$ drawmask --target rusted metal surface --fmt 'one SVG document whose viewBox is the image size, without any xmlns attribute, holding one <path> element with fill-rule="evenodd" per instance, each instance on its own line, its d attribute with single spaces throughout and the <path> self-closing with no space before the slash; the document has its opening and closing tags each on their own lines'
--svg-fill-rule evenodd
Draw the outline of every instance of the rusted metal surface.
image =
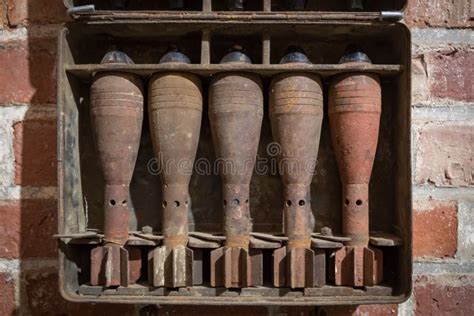
<svg viewBox="0 0 474 316">
<path fill-rule="evenodd" d="M 261 278 L 252 279 L 250 262 L 253 266 L 252 258 L 261 256 L 249 250 L 250 233 L 252 229 L 252 221 L 250 217 L 249 189 L 255 163 L 260 135 L 263 115 L 263 96 L 261 79 L 257 75 L 231 72 L 216 75 L 211 81 L 209 95 L 209 116 L 216 156 L 219 161 L 219 173 L 222 180 L 224 219 L 225 247 L 215 250 L 211 254 L 211 286 L 239 287 L 259 285 Z M 236 47 L 223 57 L 221 63 L 251 63 L 249 57 L 242 52 L 240 47 Z"/>
<path fill-rule="evenodd" d="M 212 287 L 240 288 L 254 286 L 259 286 L 263 284 L 263 258 L 262 251 L 257 249 L 251 249 L 240 247 L 233 247 L 225 246 L 212 251 L 210 260 L 211 268 L 211 277 L 210 282 Z"/>
<path fill-rule="evenodd" d="M 245 64 L 238 64 L 234 65 L 224 64 L 207 64 L 203 65 L 189 64 L 143 64 L 139 65 L 132 65 L 122 68 L 114 66 L 114 69 L 123 70 L 143 76 L 148 76 L 157 72 L 172 71 L 187 72 L 206 77 L 220 73 L 232 71 L 240 71 L 248 73 L 257 73 L 263 76 L 273 76 L 282 73 L 302 72 L 318 74 L 320 76 L 326 78 L 342 73 L 367 72 L 381 75 L 389 77 L 393 77 L 398 75 L 405 70 L 403 66 L 399 65 L 384 65 L 362 64 L 337 64 L 333 65 L 321 64 L 316 65 L 304 64 L 261 65 Z M 83 79 L 89 79 L 94 72 L 101 71 L 105 71 L 110 70 L 110 66 L 97 64 L 90 64 L 73 65 L 67 66 L 67 71 Z"/>
<path fill-rule="evenodd" d="M 193 257 L 192 250 L 187 248 L 188 238 L 188 212 L 191 204 L 189 192 L 189 186 L 198 145 L 201 124 L 202 110 L 202 96 L 200 79 L 192 74 L 173 72 L 155 74 L 151 79 L 149 85 L 149 115 L 151 134 L 155 155 L 158 161 L 162 185 L 163 231 L 164 239 L 162 247 L 150 251 L 150 282 L 156 286 L 179 287 L 190 286 L 193 282 Z M 167 53 L 161 58 L 160 63 L 189 63 L 189 59 L 183 54 L 174 50 Z"/>
<path fill-rule="evenodd" d="M 358 287 L 377 284 L 382 280 L 382 254 L 380 250 L 369 248 L 369 184 L 375 158 L 379 133 L 382 96 L 380 80 L 376 75 L 361 73 L 337 75 L 332 81 L 329 92 L 329 113 L 332 141 L 343 187 L 342 206 L 343 213 L 342 224 L 343 233 L 352 239 L 345 242 L 346 247 L 335 252 L 335 279 L 336 285 L 345 285 Z M 370 59 L 357 48 L 349 48 L 345 56 L 341 59 L 341 63 L 369 63 Z"/>
<path fill-rule="evenodd" d="M 91 256 L 91 285 L 103 285 L 108 286 L 127 285 L 136 281 L 140 271 L 140 260 L 136 258 L 138 249 L 124 248 L 129 236 L 128 228 L 129 222 L 129 187 L 136 161 L 141 132 L 143 116 L 143 89 L 140 77 L 131 74 L 112 72 L 104 72 L 96 75 L 91 88 L 91 118 L 97 150 L 102 168 L 105 185 L 104 204 L 104 231 L 103 246 L 92 249 Z M 128 64 L 133 62 L 123 53 L 115 51 L 106 54 L 101 63 Z"/>
<path fill-rule="evenodd" d="M 314 219 L 311 209 L 310 186 L 316 165 L 323 114 L 323 97 L 321 80 L 317 75 L 305 73 L 290 73 L 278 75 L 274 78 L 270 86 L 270 114 L 273 138 L 280 147 L 279 160 L 279 165 L 284 188 L 284 221 L 285 233 L 288 238 L 287 246 L 274 252 L 274 285 L 295 288 L 311 287 L 315 285 L 314 273 L 321 272 L 314 259 L 315 254 L 311 249 L 311 234 L 314 228 Z M 308 58 L 301 52 L 290 48 L 290 52 L 282 58 L 282 63 L 309 63 Z"/>
</svg>

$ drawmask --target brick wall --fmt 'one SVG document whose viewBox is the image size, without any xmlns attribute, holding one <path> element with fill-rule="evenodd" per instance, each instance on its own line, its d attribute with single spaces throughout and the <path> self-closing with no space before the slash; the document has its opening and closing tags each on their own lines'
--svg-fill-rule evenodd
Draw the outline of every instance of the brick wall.
<svg viewBox="0 0 474 316">
<path fill-rule="evenodd" d="M 474 315 L 474 306 L 471 301 L 474 294 L 474 164 L 473 160 L 474 112 L 474 38 L 472 28 L 474 16 L 474 5 L 468 0 L 410 0 L 405 22 L 412 28 L 413 44 L 412 56 L 413 74 L 413 131 L 414 257 L 414 291 L 410 300 L 399 306 L 330 307 L 326 309 L 327 315 L 439 315 Z M 59 27 L 66 19 L 61 0 L 0 0 L 0 315 L 22 314 L 27 315 L 70 315 L 135 314 L 139 307 L 129 306 L 83 305 L 66 302 L 58 294 L 57 277 L 56 246 L 51 236 L 56 230 L 56 217 L 57 209 L 55 97 L 56 91 L 56 38 Z M 309 315 L 309 308 L 250 308 L 166 307 L 163 314 L 178 315 L 204 314 L 215 315 Z"/>
</svg>

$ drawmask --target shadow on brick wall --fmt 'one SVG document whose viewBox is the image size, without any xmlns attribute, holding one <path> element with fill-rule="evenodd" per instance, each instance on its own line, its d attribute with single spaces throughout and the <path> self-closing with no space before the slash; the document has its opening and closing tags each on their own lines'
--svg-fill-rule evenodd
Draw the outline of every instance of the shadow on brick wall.
<svg viewBox="0 0 474 316">
<path fill-rule="evenodd" d="M 52 237 L 57 231 L 58 216 L 57 195 L 57 151 L 56 138 L 57 130 L 56 123 L 57 35 L 62 23 L 67 21 L 66 11 L 62 0 L 6 0 L 9 27 L 19 29 L 23 26 L 27 26 L 27 41 L 19 44 L 17 48 L 12 48 L 12 54 L 17 54 L 17 63 L 10 65 L 16 68 L 16 77 L 12 79 L 12 97 L 16 104 L 30 104 L 23 120 L 14 124 L 15 184 L 21 186 L 18 220 L 19 239 L 20 279 L 17 315 L 135 315 L 138 309 L 134 306 L 103 304 L 81 304 L 69 302 L 62 298 L 58 287 L 57 240 Z"/>
</svg>

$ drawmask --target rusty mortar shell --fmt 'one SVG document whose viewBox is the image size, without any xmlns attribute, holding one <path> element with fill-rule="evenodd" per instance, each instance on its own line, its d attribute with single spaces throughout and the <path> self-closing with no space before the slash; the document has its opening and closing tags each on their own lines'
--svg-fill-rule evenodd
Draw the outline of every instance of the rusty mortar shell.
<svg viewBox="0 0 474 316">
<path fill-rule="evenodd" d="M 104 206 L 104 247 L 97 247 L 92 252 L 92 284 L 98 284 L 102 278 L 108 286 L 121 285 L 136 281 L 138 271 L 127 273 L 126 269 L 121 268 L 124 264 L 128 265 L 128 252 L 123 248 L 129 237 L 128 227 L 129 223 L 129 187 L 137 157 L 141 134 L 143 115 L 143 89 L 141 79 L 137 76 L 132 74 L 109 71 L 96 74 L 91 87 L 91 115 L 94 137 L 103 173 L 105 183 Z M 104 56 L 102 63 L 128 64 L 133 63 L 126 54 L 113 50 Z M 105 260 L 112 268 L 107 270 L 108 275 L 100 277 L 104 272 L 100 263 Z M 134 252 L 129 255 L 135 259 L 137 249 L 129 248 Z M 130 280 L 124 277 L 128 274 L 130 275 Z"/>
<path fill-rule="evenodd" d="M 284 221 L 285 233 L 288 238 L 287 246 L 275 252 L 275 258 L 287 256 L 287 286 L 294 288 L 313 287 L 313 260 L 314 254 L 311 249 L 311 234 L 314 228 L 314 218 L 311 210 L 310 187 L 316 164 L 320 138 L 323 115 L 323 99 L 322 84 L 318 75 L 304 72 L 292 72 L 277 75 L 273 78 L 270 87 L 270 115 L 273 138 L 280 150 L 278 157 L 281 176 L 284 187 Z M 311 63 L 304 53 L 295 48 L 290 48 L 288 54 L 282 58 L 281 63 Z M 274 279 L 274 285 L 279 286 L 285 286 L 284 282 Z M 279 278 L 280 273 L 275 273 L 275 278 Z M 275 271 L 279 269 L 279 264 Z"/>
<path fill-rule="evenodd" d="M 330 125 L 333 145 L 343 188 L 342 207 L 342 233 L 352 239 L 346 243 L 347 249 L 340 250 L 336 257 L 345 257 L 350 256 L 354 262 L 354 268 L 347 272 L 353 276 L 344 277 L 346 284 L 355 286 L 370 285 L 375 281 L 368 281 L 367 275 L 374 275 L 374 270 L 381 271 L 381 252 L 368 248 L 369 236 L 369 184 L 377 148 L 381 111 L 381 84 L 377 75 L 365 73 L 348 73 L 338 75 L 333 78 L 329 91 L 329 111 Z M 355 47 L 349 47 L 346 53 L 341 59 L 341 63 L 370 63 L 370 59 L 359 49 Z M 340 273 L 344 274 L 344 269 L 339 269 Z M 377 264 L 373 264 L 376 256 Z M 376 279 L 381 279 L 379 275 Z"/>
<path fill-rule="evenodd" d="M 178 72 L 155 73 L 150 80 L 149 87 L 149 116 L 152 142 L 161 173 L 162 190 L 163 224 L 164 246 L 151 252 L 154 262 L 151 272 L 152 283 L 157 286 L 180 287 L 192 285 L 192 251 L 186 248 L 188 241 L 188 211 L 190 206 L 189 185 L 199 140 L 203 105 L 202 100 L 201 83 L 199 77 L 193 74 Z M 160 63 L 190 63 L 189 59 L 183 54 L 173 49 L 161 58 Z"/>
<path fill-rule="evenodd" d="M 253 256 L 254 252 L 249 250 L 250 233 L 252 229 L 249 205 L 249 187 L 255 164 L 263 116 L 263 96 L 261 78 L 257 75 L 248 73 L 228 72 L 219 74 L 212 78 L 209 94 L 209 114 L 212 137 L 219 166 L 219 172 L 222 180 L 223 192 L 225 245 L 226 249 L 217 249 L 211 253 L 211 263 L 226 262 L 231 262 L 222 269 L 217 268 L 211 264 L 211 282 L 212 286 L 240 287 L 254 283 L 245 276 L 251 268 L 246 266 L 250 260 L 244 259 Z M 249 63 L 250 59 L 237 47 L 222 58 L 221 63 Z M 236 248 L 241 250 L 231 250 L 227 251 L 227 248 Z M 224 277 L 217 271 L 223 271 Z M 221 260 L 222 255 L 226 258 Z"/>
</svg>

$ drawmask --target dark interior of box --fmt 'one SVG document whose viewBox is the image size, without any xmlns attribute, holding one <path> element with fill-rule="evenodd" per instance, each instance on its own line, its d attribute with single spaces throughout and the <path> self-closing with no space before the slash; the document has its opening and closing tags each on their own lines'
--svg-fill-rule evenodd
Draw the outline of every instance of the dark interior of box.
<svg viewBox="0 0 474 316">
<path fill-rule="evenodd" d="M 396 139 L 401 136 L 400 129 L 408 129 L 405 106 L 409 106 L 405 88 L 407 79 L 403 73 L 395 76 L 381 76 L 383 94 L 381 124 L 376 158 L 370 184 L 370 230 L 399 235 L 406 244 L 402 247 L 384 248 L 385 283 L 393 287 L 398 294 L 407 292 L 406 278 L 398 278 L 403 262 L 400 258 L 409 253 L 409 210 L 403 210 L 403 202 L 398 201 L 400 189 L 408 180 L 398 173 L 402 168 L 399 164 L 409 163 L 409 148 Z M 348 44 L 355 43 L 361 46 L 375 64 L 406 64 L 408 59 L 407 53 L 407 39 L 399 26 L 376 27 L 368 25 L 324 25 L 312 26 L 274 27 L 269 31 L 271 64 L 277 64 L 289 45 L 297 45 L 303 48 L 312 62 L 316 64 L 336 64 Z M 72 26 L 65 40 L 70 55 L 65 57 L 68 64 L 98 64 L 106 52 L 112 49 L 122 49 L 138 64 L 156 64 L 170 44 L 177 44 L 193 63 L 199 64 L 201 59 L 201 33 L 185 25 L 179 27 L 163 25 L 156 32 L 156 26 L 135 24 L 126 26 Z M 76 209 L 65 209 L 65 227 L 71 213 L 86 212 L 87 229 L 103 229 L 103 182 L 99 161 L 94 147 L 89 109 L 89 91 L 91 80 L 67 75 L 68 88 L 73 95 L 65 106 L 77 110 L 76 122 L 78 130 L 78 147 L 69 148 L 79 154 L 80 171 L 78 183 L 82 196 Z M 219 176 L 213 169 L 215 154 L 212 142 L 208 116 L 207 92 L 210 78 L 202 76 L 204 108 L 198 152 L 196 159 L 199 163 L 192 177 L 190 187 L 191 204 L 189 216 L 190 230 L 212 233 L 222 233 L 222 207 L 221 184 Z M 255 171 L 251 184 L 250 205 L 254 232 L 282 233 L 282 185 L 276 166 L 276 158 L 269 153 L 268 147 L 272 140 L 271 129 L 268 114 L 268 86 L 271 78 L 263 76 L 265 101 L 265 110 L 257 160 L 268 172 Z M 328 86 L 332 78 L 324 76 L 324 117 L 316 171 L 311 186 L 311 207 L 316 220 L 316 233 L 323 227 L 330 227 L 336 235 L 341 233 L 341 184 L 331 141 L 327 111 Z M 139 231 L 144 226 L 152 226 L 155 232 L 161 232 L 161 185 L 154 158 L 149 129 L 146 102 L 140 147 L 131 187 L 130 230 Z M 233 44 L 241 44 L 256 65 L 262 63 L 262 29 L 256 26 L 236 26 L 212 27 L 210 51 L 211 64 L 217 63 Z M 88 283 L 89 252 L 92 246 L 75 245 L 64 251 L 69 260 L 80 268 L 76 285 Z M 264 264 L 270 262 L 272 253 L 268 249 L 264 253 Z M 264 273 L 265 285 L 270 286 L 270 271 Z M 203 250 L 204 262 L 208 261 L 209 251 Z M 204 275 L 205 283 L 210 281 L 208 270 Z M 146 88 L 148 77 L 142 77 L 143 83 Z"/>
<path fill-rule="evenodd" d="M 142 10 L 173 10 L 172 0 L 163 0 L 159 1 L 153 0 L 106 0 L 69 0 L 69 3 L 75 6 L 94 4 L 97 10 Z M 349 11 L 351 10 L 349 5 L 350 1 L 346 0 L 323 1 L 319 0 L 308 0 L 304 11 Z M 406 4 L 406 0 L 387 0 L 383 1 L 377 0 L 363 0 L 364 11 L 372 12 L 396 10 L 402 10 Z M 202 10 L 202 0 L 183 0 L 184 10 L 193 11 L 198 11 Z M 263 11 L 263 0 L 246 0 L 245 11 Z M 288 8 L 287 4 L 289 0 L 272 0 L 271 7 L 273 11 L 286 11 Z M 227 0 L 212 0 L 212 11 L 228 11 Z"/>
</svg>

